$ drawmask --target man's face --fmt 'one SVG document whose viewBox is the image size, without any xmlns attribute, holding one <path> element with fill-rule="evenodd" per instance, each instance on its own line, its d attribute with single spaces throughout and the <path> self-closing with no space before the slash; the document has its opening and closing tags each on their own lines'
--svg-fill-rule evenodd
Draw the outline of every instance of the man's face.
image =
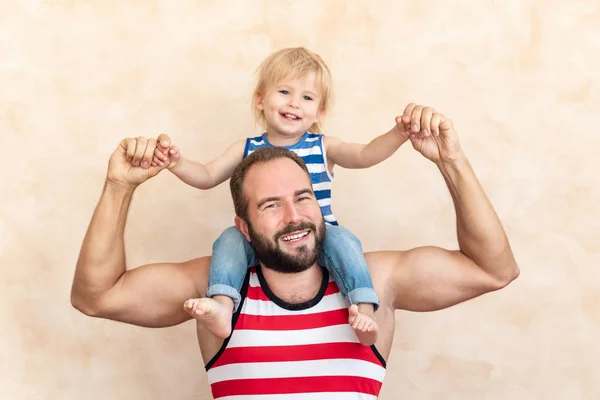
<svg viewBox="0 0 600 400">
<path fill-rule="evenodd" d="M 292 160 L 285 157 L 268 162 L 254 165 L 246 175 L 243 191 L 248 201 L 248 225 L 237 219 L 240 228 L 252 245 L 258 258 L 266 267 L 280 272 L 291 273 L 300 272 L 309 268 L 316 262 L 325 234 L 325 226 L 319 206 L 313 193 L 309 176 Z"/>
</svg>

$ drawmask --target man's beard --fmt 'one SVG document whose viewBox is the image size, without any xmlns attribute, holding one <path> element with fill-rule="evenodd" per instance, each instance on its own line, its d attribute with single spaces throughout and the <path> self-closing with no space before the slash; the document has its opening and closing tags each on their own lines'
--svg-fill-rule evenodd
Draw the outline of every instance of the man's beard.
<svg viewBox="0 0 600 400">
<path fill-rule="evenodd" d="M 322 220 L 318 230 L 312 222 L 306 221 L 294 226 L 288 226 L 275 234 L 272 241 L 254 231 L 252 225 L 248 222 L 249 235 L 251 240 L 251 244 L 255 252 L 256 258 L 266 267 L 272 270 L 283 273 L 298 273 L 309 269 L 317 260 L 322 247 L 326 232 L 324 220 Z M 300 246 L 296 249 L 299 254 L 293 255 L 287 253 L 282 250 L 279 244 L 280 237 L 297 231 L 305 230 L 309 229 L 315 234 L 315 245 L 312 251 L 305 245 Z"/>
</svg>

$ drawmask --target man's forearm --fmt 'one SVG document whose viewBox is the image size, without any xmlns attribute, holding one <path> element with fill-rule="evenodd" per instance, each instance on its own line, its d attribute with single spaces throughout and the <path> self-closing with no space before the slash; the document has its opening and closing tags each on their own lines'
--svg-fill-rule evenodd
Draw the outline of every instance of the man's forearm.
<svg viewBox="0 0 600 400">
<path fill-rule="evenodd" d="M 438 166 L 446 182 L 454 202 L 456 212 L 458 240 L 461 252 L 470 258 L 481 268 L 498 279 L 502 282 L 508 282 L 515 278 L 518 273 L 518 269 L 509 242 L 502 225 L 495 211 L 474 172 L 467 158 L 462 154 L 453 160 L 441 162 Z"/>
<path fill-rule="evenodd" d="M 126 269 L 124 246 L 124 233 L 129 206 L 135 188 L 115 185 L 108 181 L 105 185 L 99 202 L 96 208 L 85 236 L 77 263 L 71 296 L 72 302 L 79 307 L 86 307 L 96 301 L 104 293 L 112 288 Z"/>
</svg>

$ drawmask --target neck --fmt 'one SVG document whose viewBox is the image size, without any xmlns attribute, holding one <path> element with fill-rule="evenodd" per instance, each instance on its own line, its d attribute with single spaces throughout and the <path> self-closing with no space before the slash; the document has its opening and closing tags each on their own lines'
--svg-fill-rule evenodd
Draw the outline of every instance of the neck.
<svg viewBox="0 0 600 400">
<path fill-rule="evenodd" d="M 287 303 L 294 304 L 303 303 L 312 300 L 318 293 L 322 283 L 323 276 L 323 272 L 320 266 L 316 263 L 306 270 L 299 273 L 282 273 L 266 268 L 261 262 L 261 270 L 264 278 L 273 294 Z"/>
<path fill-rule="evenodd" d="M 267 138 L 270 143 L 275 146 L 289 146 L 297 143 L 301 139 L 304 134 L 304 132 L 292 135 L 283 135 L 273 130 L 274 129 L 267 128 Z"/>
</svg>

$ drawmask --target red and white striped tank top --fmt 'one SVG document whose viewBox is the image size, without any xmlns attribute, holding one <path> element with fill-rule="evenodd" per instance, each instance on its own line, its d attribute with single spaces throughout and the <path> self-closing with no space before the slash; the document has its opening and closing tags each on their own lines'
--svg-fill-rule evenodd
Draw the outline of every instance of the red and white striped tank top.
<svg viewBox="0 0 600 400">
<path fill-rule="evenodd" d="M 385 362 L 374 346 L 369 347 L 361 345 L 348 322 L 348 305 L 334 281 L 330 281 L 329 275 L 325 269 L 322 285 L 316 297 L 311 301 L 300 304 L 289 304 L 276 297 L 270 290 L 262 275 L 260 267 L 249 269 L 242 291 L 242 304 L 234 316 L 232 333 L 215 356 L 205 367 L 214 399 L 242 400 L 319 399 L 377 399 L 385 374 Z"/>
</svg>

